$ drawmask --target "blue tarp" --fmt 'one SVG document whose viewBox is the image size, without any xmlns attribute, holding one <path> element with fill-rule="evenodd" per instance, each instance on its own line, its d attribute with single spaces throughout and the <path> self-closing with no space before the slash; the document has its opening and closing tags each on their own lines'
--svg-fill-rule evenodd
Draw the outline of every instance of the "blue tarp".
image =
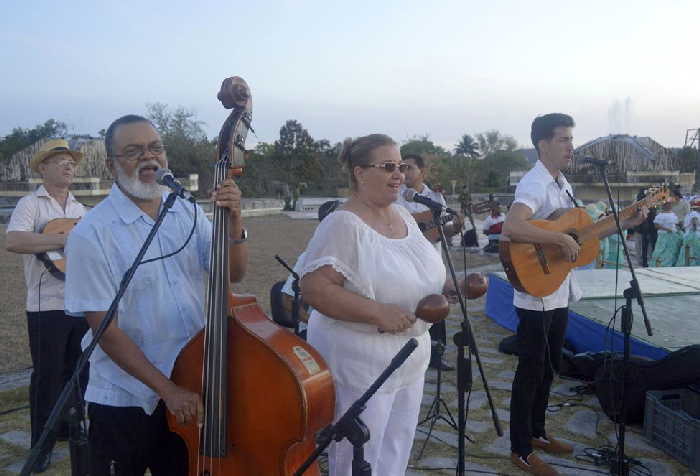
<svg viewBox="0 0 700 476">
<path fill-rule="evenodd" d="M 569 319 L 566 336 L 566 340 L 574 347 L 576 353 L 608 351 L 623 352 L 623 335 L 617 329 L 610 334 L 605 325 L 569 310 Z M 488 288 L 485 309 L 486 315 L 503 327 L 515 332 L 518 324 L 518 317 L 513 306 L 513 289 L 509 282 L 493 274 L 489 274 Z M 631 354 L 658 360 L 668 355 L 669 351 L 663 348 L 654 346 L 631 336 L 630 343 Z"/>
</svg>

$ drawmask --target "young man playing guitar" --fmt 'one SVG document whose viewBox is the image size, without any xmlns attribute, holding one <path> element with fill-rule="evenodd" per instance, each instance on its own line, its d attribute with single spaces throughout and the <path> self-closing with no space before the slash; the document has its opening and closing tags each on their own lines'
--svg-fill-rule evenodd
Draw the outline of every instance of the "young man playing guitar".
<svg viewBox="0 0 700 476">
<path fill-rule="evenodd" d="M 419 194 L 446 206 L 446 201 L 442 194 L 432 190 L 424 182 L 426 175 L 426 166 L 425 159 L 417 154 L 405 154 L 402 160 L 409 165 L 405 173 L 405 184 L 401 185 L 399 196 L 397 203 L 405 207 L 413 215 L 429 241 L 433 242 L 438 252 L 442 253 L 439 237 L 433 228 L 432 213 L 426 206 L 416 202 L 410 202 L 405 199 L 404 195 L 407 189 L 412 189 Z M 446 325 L 444 320 L 430 327 L 429 333 L 433 342 L 441 342 L 443 346 L 446 345 Z M 435 351 L 435 345 L 433 345 L 431 354 L 430 367 L 448 371 L 454 370 L 453 366 L 449 365 L 444 359 L 440 357 L 440 353 Z M 462 226 L 460 218 L 456 217 L 453 222 L 445 225 L 444 229 L 447 240 L 460 231 Z"/>
<path fill-rule="evenodd" d="M 564 454 L 573 452 L 572 446 L 545 433 L 545 413 L 554 372 L 559 370 L 562 350 L 568 317 L 568 302 L 578 300 L 582 294 L 570 272 L 558 289 L 550 295 L 540 298 L 515 290 L 513 303 L 520 320 L 517 331 L 519 360 L 513 383 L 510 410 L 511 462 L 521 469 L 536 475 L 557 475 L 556 471 L 533 452 L 535 448 L 556 454 Z M 527 222 L 531 219 L 545 219 L 558 209 L 576 207 L 571 187 L 561 171 L 570 165 L 573 157 L 573 118 L 564 114 L 554 113 L 538 117 L 532 123 L 531 138 L 539 156 L 538 162 L 521 180 L 516 188 L 514 201 L 503 227 L 503 236 L 514 242 L 549 244 L 558 245 L 566 258 L 574 263 L 581 247 L 573 237 L 565 233 L 544 230 Z M 643 209 L 622 225 L 626 228 L 638 225 L 645 217 L 647 209 Z"/>
<path fill-rule="evenodd" d="M 84 319 L 76 319 L 64 314 L 64 282 L 49 272 L 36 255 L 50 251 L 61 250 L 64 246 L 67 234 L 40 233 L 50 220 L 62 218 L 81 218 L 85 213 L 85 207 L 69 192 L 77 163 L 83 158 L 80 152 L 69 149 L 68 142 L 62 139 L 48 140 L 30 161 L 30 169 L 42 176 L 43 182 L 35 191 L 19 200 L 13 212 L 7 228 L 6 250 L 22 255 L 27 292 L 26 305 L 30 351 L 33 365 L 30 388 L 31 441 L 33 446 L 37 442 L 54 404 L 64 385 L 70 377 L 81 352 L 80 342 L 88 327 Z M 49 465 L 55 439 L 49 439 L 34 467 L 33 472 L 44 472 Z M 57 428 L 59 437 L 67 437 L 67 425 L 63 423 Z"/>
</svg>

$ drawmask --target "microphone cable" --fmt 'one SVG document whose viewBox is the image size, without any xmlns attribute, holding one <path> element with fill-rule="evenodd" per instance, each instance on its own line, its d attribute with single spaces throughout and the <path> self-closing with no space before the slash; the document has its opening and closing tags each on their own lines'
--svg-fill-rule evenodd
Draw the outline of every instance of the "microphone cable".
<svg viewBox="0 0 700 476">
<path fill-rule="evenodd" d="M 188 236 L 183 245 L 175 251 L 164 255 L 139 262 L 138 266 L 148 263 L 156 261 L 165 259 L 175 255 L 181 252 L 189 243 L 195 231 L 197 223 L 197 206 L 196 202 L 192 202 L 193 208 L 193 224 Z"/>
</svg>

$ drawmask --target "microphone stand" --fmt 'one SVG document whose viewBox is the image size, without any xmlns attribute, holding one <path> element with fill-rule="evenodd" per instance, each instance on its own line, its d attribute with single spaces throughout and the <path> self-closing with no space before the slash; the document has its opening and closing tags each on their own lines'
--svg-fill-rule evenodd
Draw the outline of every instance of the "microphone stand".
<svg viewBox="0 0 700 476">
<path fill-rule="evenodd" d="M 626 375 L 630 357 L 630 339 L 633 322 L 632 299 L 636 299 L 642 311 L 644 322 L 648 336 L 653 336 L 651 325 L 647 314 L 642 295 L 619 219 L 619 214 L 614 202 L 606 171 L 607 162 L 593 163 L 598 167 L 603 180 L 618 233 L 632 278 L 628 287 L 623 292 L 626 302 L 622 308 L 621 319 L 621 328 L 623 335 L 623 353 L 622 376 L 620 380 L 622 399 L 619 416 L 619 432 L 618 443 L 617 468 L 611 468 L 611 473 L 623 476 L 629 476 L 629 463 L 625 456 L 626 413 L 627 409 L 626 400 Z"/>
<path fill-rule="evenodd" d="M 73 387 L 77 388 L 80 375 L 88 363 L 89 359 L 102 336 L 116 315 L 117 307 L 142 259 L 155 236 L 167 212 L 173 205 L 178 195 L 172 191 L 163 203 L 161 210 L 152 228 L 132 264 L 123 277 L 119 289 L 99 327 L 93 333 L 93 339 L 83 352 L 70 379 L 64 386 L 49 416 L 39 439 L 31 451 L 20 472 L 20 476 L 29 476 L 36 461 L 47 439 L 54 429 L 64 411 L 65 406 L 70 397 Z"/>
<path fill-rule="evenodd" d="M 286 269 L 289 271 L 293 278 L 292 285 L 292 289 L 294 293 L 292 304 L 292 319 L 294 323 L 294 331 L 296 336 L 300 335 L 299 326 L 300 319 L 299 316 L 299 303 L 300 297 L 299 276 L 279 255 L 275 255 L 276 260 Z"/>
<path fill-rule="evenodd" d="M 353 446 L 352 476 L 371 476 L 372 472 L 371 465 L 364 458 L 364 451 L 363 446 L 370 438 L 369 430 L 359 417 L 366 407 L 366 403 L 395 370 L 401 366 L 419 344 L 415 338 L 411 338 L 392 359 L 389 365 L 379 376 L 362 396 L 352 404 L 348 410 L 335 423 L 328 426 L 321 431 L 317 438 L 317 447 L 314 451 L 294 474 L 296 476 L 301 476 L 330 444 L 334 440 L 339 442 L 345 437 Z"/>
<path fill-rule="evenodd" d="M 502 436 L 503 434 L 499 418 L 496 411 L 480 358 L 477 345 L 474 338 L 462 290 L 460 289 L 452 261 L 447 248 L 447 244 L 443 226 L 440 217 L 442 209 L 432 209 L 434 223 L 440 234 L 441 245 L 444 252 L 452 280 L 456 290 L 463 318 L 461 325 L 461 330 L 452 338 L 457 347 L 457 380 L 458 402 L 458 458 L 456 472 L 457 476 L 463 476 L 465 472 L 465 459 L 466 417 L 466 393 L 472 389 L 471 355 L 475 357 L 490 409 L 493 422 L 498 436 Z M 465 358 L 465 347 L 469 347 L 469 359 Z"/>
</svg>

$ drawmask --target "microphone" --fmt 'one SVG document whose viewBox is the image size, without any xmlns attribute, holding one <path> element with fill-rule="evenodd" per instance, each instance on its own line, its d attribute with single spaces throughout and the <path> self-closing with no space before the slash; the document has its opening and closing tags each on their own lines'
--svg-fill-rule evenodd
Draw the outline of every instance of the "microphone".
<svg viewBox="0 0 700 476">
<path fill-rule="evenodd" d="M 194 199 L 189 191 L 186 190 L 174 177 L 174 176 L 170 170 L 166 168 L 160 168 L 155 172 L 156 178 L 156 182 L 161 185 L 165 186 L 171 189 L 176 195 L 189 201 L 194 202 Z"/>
<path fill-rule="evenodd" d="M 403 197 L 406 201 L 411 202 L 419 203 L 427 207 L 432 210 L 436 211 L 445 212 L 452 215 L 457 215 L 457 212 L 445 206 L 440 203 L 419 194 L 415 191 L 410 189 L 406 189 L 403 195 Z"/>
<path fill-rule="evenodd" d="M 609 161 L 600 159 L 596 159 L 592 157 L 584 157 L 581 161 L 581 163 L 587 163 L 596 166 L 601 167 L 605 167 L 609 165 Z"/>
</svg>

